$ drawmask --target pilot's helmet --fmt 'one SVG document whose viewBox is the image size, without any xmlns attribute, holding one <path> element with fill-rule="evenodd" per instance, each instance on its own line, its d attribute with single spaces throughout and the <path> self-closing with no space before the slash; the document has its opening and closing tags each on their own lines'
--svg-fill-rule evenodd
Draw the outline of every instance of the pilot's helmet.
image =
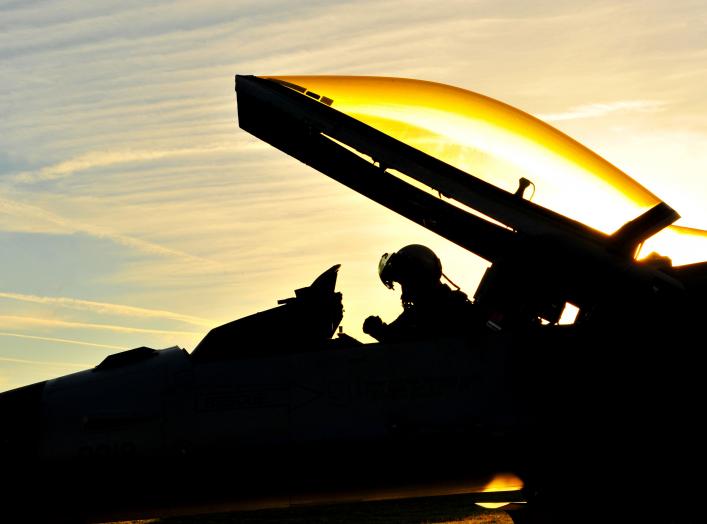
<svg viewBox="0 0 707 524">
<path fill-rule="evenodd" d="M 412 244 L 402 248 L 398 251 L 391 254 L 385 253 L 381 258 L 378 269 L 380 278 L 386 287 L 393 289 L 393 282 L 397 282 L 403 285 L 417 284 L 423 286 L 432 285 L 438 282 L 442 275 L 442 268 L 440 260 L 432 250 L 425 246 L 417 244 Z"/>
</svg>

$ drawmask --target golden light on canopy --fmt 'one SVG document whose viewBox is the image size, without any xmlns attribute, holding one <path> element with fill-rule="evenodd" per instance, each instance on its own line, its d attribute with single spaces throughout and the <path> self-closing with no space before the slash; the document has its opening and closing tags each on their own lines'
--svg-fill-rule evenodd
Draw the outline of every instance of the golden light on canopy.
<svg viewBox="0 0 707 524">
<path fill-rule="evenodd" d="M 332 100 L 332 107 L 453 166 L 509 191 L 515 190 L 522 176 L 534 183 L 533 201 L 609 234 L 659 202 L 660 198 L 603 158 L 555 128 L 516 108 L 480 94 L 438 83 L 398 78 L 341 76 L 284 76 L 271 78 L 300 86 Z M 654 250 L 671 257 L 676 264 L 707 260 L 707 232 L 699 229 L 672 226 L 647 241 L 642 250 L 642 256 Z"/>
</svg>

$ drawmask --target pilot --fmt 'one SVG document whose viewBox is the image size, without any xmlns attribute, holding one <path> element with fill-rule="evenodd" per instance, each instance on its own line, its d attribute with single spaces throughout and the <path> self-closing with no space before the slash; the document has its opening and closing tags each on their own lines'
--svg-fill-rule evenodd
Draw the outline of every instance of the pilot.
<svg viewBox="0 0 707 524">
<path fill-rule="evenodd" d="M 464 332 L 477 323 L 475 309 L 465 293 L 457 289 L 453 290 L 440 280 L 443 275 L 441 262 L 432 250 L 423 245 L 413 244 L 404 247 L 395 253 L 382 255 L 379 265 L 379 276 L 386 287 L 394 290 L 394 282 L 398 282 L 402 289 L 401 299 L 403 311 L 396 320 L 389 324 L 384 323 L 379 316 L 370 316 L 364 321 L 363 331 L 381 342 L 399 342 L 459 334 Z"/>
</svg>

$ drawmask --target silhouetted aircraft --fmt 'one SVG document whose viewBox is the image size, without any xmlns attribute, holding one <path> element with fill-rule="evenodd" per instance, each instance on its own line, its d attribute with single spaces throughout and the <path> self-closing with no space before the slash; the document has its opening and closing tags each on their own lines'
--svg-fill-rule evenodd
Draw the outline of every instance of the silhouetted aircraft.
<svg viewBox="0 0 707 524">
<path fill-rule="evenodd" d="M 297 80 L 236 76 L 240 127 L 328 176 L 491 262 L 474 299 L 485 322 L 459 334 L 392 344 L 364 344 L 336 331 L 342 317 L 342 297 L 335 289 L 338 266 L 334 266 L 278 306 L 213 329 L 190 354 L 178 347 L 160 350 L 142 347 L 109 356 L 93 369 L 1 393 L 3 472 L 14 481 L 3 505 L 24 516 L 92 520 L 195 510 L 266 507 L 481 491 L 497 474 L 508 473 L 523 481 L 523 489 L 477 495 L 480 501 L 528 502 L 524 517 L 538 522 L 583 520 L 593 518 L 601 500 L 627 503 L 608 517 L 664 521 L 681 517 L 682 504 L 700 500 L 703 453 L 701 369 L 698 365 L 707 278 L 707 262 L 674 267 L 664 256 L 635 259 L 640 244 L 678 219 L 677 213 L 661 201 L 609 235 L 523 198 L 527 179 L 513 192 L 503 190 L 336 109 L 336 96 L 312 91 Z M 575 304 L 580 313 L 570 326 L 557 323 L 566 304 Z"/>
</svg>

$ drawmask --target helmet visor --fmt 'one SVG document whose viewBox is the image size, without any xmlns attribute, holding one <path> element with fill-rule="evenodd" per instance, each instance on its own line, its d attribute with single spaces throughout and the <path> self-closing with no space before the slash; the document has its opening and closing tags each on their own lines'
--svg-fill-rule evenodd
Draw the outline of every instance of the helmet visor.
<svg viewBox="0 0 707 524">
<path fill-rule="evenodd" d="M 381 258 L 379 262 L 378 269 L 379 276 L 381 280 L 386 287 L 390 289 L 394 289 L 394 286 L 392 278 L 393 273 L 391 269 L 392 254 L 384 253 Z"/>
</svg>

